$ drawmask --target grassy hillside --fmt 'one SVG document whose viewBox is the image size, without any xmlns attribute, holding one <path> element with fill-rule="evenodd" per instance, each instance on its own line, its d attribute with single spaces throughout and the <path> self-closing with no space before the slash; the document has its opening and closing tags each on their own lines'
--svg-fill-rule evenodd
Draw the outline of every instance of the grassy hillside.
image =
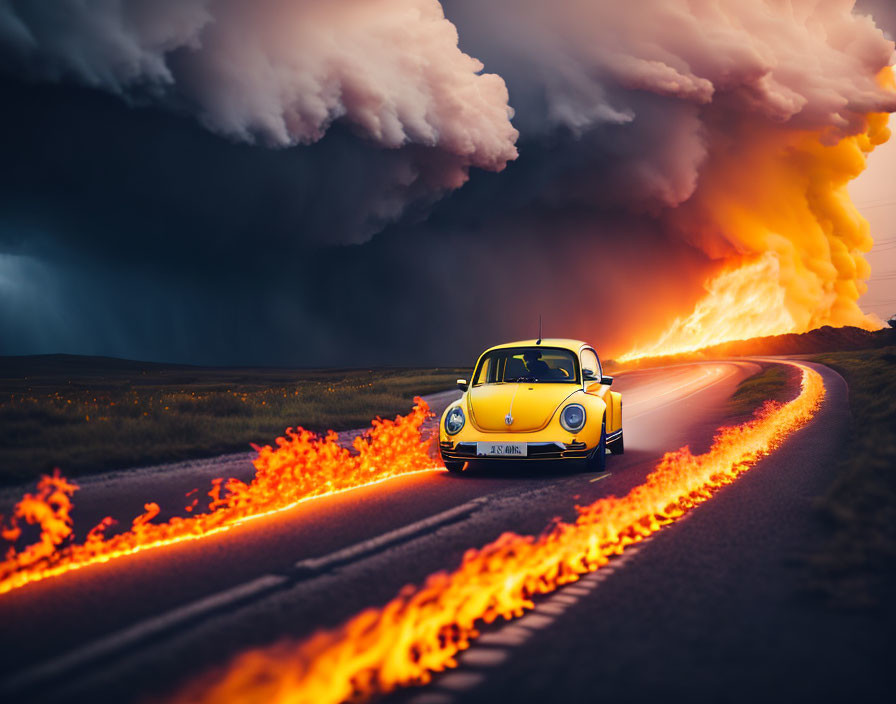
<svg viewBox="0 0 896 704">
<path fill-rule="evenodd" d="M 770 364 L 757 374 L 748 378 L 741 382 L 729 401 L 729 410 L 736 415 L 751 415 L 767 401 L 774 401 L 782 403 L 792 400 L 799 392 L 799 372 L 793 367 Z"/>
<path fill-rule="evenodd" d="M 287 427 L 299 425 L 318 431 L 363 427 L 376 415 L 387 417 L 410 410 L 413 396 L 451 388 L 456 378 L 470 373 L 462 369 L 299 370 L 277 369 L 216 369 L 65 356 L 0 358 L 0 485 L 28 480 L 58 465 L 67 475 L 251 449 L 250 442 L 269 443 Z"/>
<path fill-rule="evenodd" d="M 887 328 L 873 332 L 853 327 L 843 327 L 837 328 L 826 326 L 805 333 L 779 335 L 725 343 L 702 349 L 692 353 L 649 358 L 626 363 L 622 366 L 630 369 L 652 367 L 705 359 L 716 359 L 746 356 L 807 355 L 838 351 L 880 348 L 896 345 L 896 328 Z"/>
<path fill-rule="evenodd" d="M 852 417 L 851 440 L 843 452 L 838 479 L 826 494 L 818 499 L 818 510 L 830 529 L 823 547 L 811 559 L 816 587 L 835 601 L 848 604 L 877 603 L 886 598 L 896 581 L 896 346 L 883 349 L 832 353 L 813 358 L 837 370 L 848 382 Z"/>
</svg>

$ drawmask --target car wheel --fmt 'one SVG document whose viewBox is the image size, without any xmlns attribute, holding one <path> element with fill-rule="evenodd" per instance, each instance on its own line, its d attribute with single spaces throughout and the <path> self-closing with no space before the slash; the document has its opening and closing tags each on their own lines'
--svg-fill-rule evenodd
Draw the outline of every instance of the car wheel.
<svg viewBox="0 0 896 704">
<path fill-rule="evenodd" d="M 615 455 L 619 455 L 624 454 L 624 442 L 623 435 L 621 432 L 619 436 L 620 437 L 606 444 L 611 454 Z"/>
<path fill-rule="evenodd" d="M 461 461 L 456 461 L 448 460 L 444 461 L 444 465 L 449 472 L 457 474 L 462 472 L 466 463 L 467 462 Z"/>
<path fill-rule="evenodd" d="M 606 433 L 605 424 L 603 424 L 601 432 L 600 441 L 586 460 L 586 472 L 600 473 L 605 471 L 606 463 Z"/>
</svg>

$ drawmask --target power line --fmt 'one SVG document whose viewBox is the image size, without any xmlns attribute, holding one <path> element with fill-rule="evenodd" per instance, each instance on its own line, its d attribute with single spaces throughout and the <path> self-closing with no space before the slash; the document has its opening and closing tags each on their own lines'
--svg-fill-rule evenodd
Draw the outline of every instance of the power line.
<svg viewBox="0 0 896 704">
<path fill-rule="evenodd" d="M 855 204 L 859 210 L 863 210 L 874 209 L 884 207 L 891 207 L 896 205 L 896 201 L 888 201 L 875 204 L 864 205 L 862 204 Z"/>
</svg>

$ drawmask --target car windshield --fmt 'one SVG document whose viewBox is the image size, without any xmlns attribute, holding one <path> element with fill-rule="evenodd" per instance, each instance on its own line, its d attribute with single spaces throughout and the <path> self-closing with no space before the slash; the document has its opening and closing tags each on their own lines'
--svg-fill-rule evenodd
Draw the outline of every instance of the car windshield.
<svg viewBox="0 0 896 704">
<path fill-rule="evenodd" d="M 474 385 L 497 383 L 527 382 L 532 383 L 579 383 L 579 367 L 575 354 L 568 349 L 536 347 L 503 348 L 490 351 L 483 356 L 474 376 Z"/>
</svg>

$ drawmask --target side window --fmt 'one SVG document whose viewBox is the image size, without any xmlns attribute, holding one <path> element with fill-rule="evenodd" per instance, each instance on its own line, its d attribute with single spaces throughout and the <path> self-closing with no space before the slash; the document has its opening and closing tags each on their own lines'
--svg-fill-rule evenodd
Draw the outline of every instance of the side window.
<svg viewBox="0 0 896 704">
<path fill-rule="evenodd" d="M 473 381 L 473 385 L 479 385 L 487 382 L 490 372 L 493 376 L 494 362 L 494 357 L 490 357 L 485 360 L 481 367 L 477 376 Z"/>
<path fill-rule="evenodd" d="M 473 382 L 474 385 L 480 385 L 484 383 L 494 383 L 503 380 L 504 374 L 502 373 L 507 363 L 507 354 L 493 353 L 488 356 L 484 361 L 480 370 Z"/>
<path fill-rule="evenodd" d="M 596 353 L 592 350 L 586 349 L 581 352 L 581 359 L 584 381 L 593 380 L 599 380 L 601 377 L 601 371 L 599 362 Z"/>
</svg>

